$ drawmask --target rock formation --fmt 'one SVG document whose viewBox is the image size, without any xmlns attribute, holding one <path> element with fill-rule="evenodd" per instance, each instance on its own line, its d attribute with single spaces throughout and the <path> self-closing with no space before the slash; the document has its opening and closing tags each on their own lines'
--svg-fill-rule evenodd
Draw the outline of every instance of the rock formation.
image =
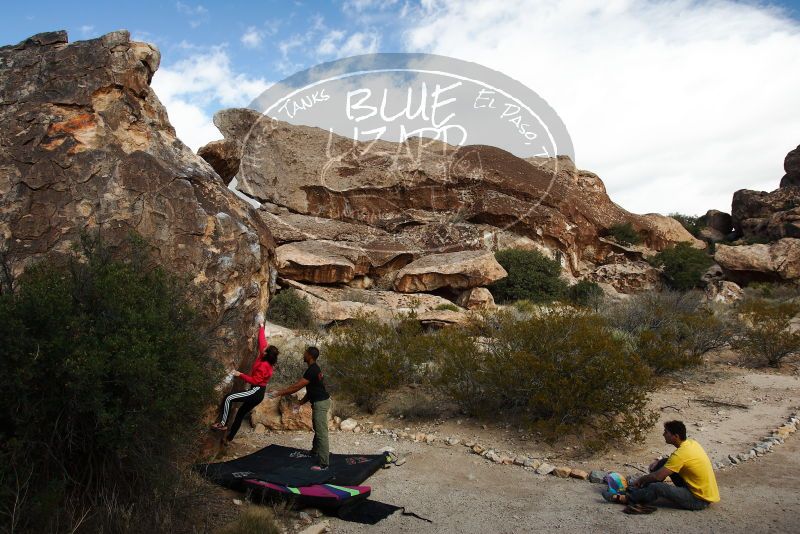
<svg viewBox="0 0 800 534">
<path fill-rule="evenodd" d="M 772 243 L 734 246 L 718 245 L 714 257 L 715 261 L 725 270 L 728 279 L 738 283 L 754 280 L 759 281 L 770 281 L 793 280 L 800 278 L 800 239 L 784 238 Z"/>
<path fill-rule="evenodd" d="M 215 354 L 225 365 L 248 365 L 242 359 L 253 355 L 252 337 L 257 313 L 267 306 L 274 243 L 267 227 L 253 209 L 227 189 L 215 170 L 178 140 L 163 107 L 149 85 L 161 56 L 150 44 L 132 42 L 127 31 L 114 32 L 92 40 L 68 43 L 66 31 L 38 34 L 18 44 L 0 48 L 0 247 L 7 248 L 17 274 L 34 262 L 54 254 L 67 253 L 83 231 L 98 231 L 111 248 L 124 248 L 129 231 L 144 236 L 156 261 L 174 272 L 189 274 L 203 299 L 204 311 L 214 325 Z"/>
<path fill-rule="evenodd" d="M 781 180 L 780 185 L 781 188 L 788 187 L 800 187 L 800 146 L 799 146 L 788 153 L 784 161 L 784 169 L 786 173 Z"/>
</svg>

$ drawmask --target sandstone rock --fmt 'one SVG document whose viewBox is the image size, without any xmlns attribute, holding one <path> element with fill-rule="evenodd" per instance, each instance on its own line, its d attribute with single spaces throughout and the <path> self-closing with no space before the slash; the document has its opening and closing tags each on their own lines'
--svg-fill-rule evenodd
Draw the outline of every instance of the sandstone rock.
<svg viewBox="0 0 800 534">
<path fill-rule="evenodd" d="M 197 155 L 204 159 L 216 172 L 220 177 L 225 185 L 228 185 L 238 172 L 240 163 L 239 154 L 234 143 L 223 140 L 218 141 L 213 141 L 198 149 Z"/>
<path fill-rule="evenodd" d="M 772 243 L 734 246 L 718 245 L 714 257 L 715 261 L 729 273 L 729 277 L 735 280 L 761 279 L 786 280 L 794 280 L 800 278 L 800 239 L 784 238 Z"/>
<path fill-rule="evenodd" d="M 254 428 L 254 433 L 257 434 L 265 434 L 267 431 L 266 426 L 260 423 L 257 423 Z"/>
<path fill-rule="evenodd" d="M 557 477 L 562 478 L 569 478 L 571 473 L 571 469 L 568 467 L 555 467 L 551 473 Z"/>
<path fill-rule="evenodd" d="M 786 173 L 780 183 L 780 188 L 796 187 L 800 187 L 800 146 L 799 146 L 788 153 L 784 161 L 784 168 Z"/>
<path fill-rule="evenodd" d="M 281 277 L 298 281 L 328 284 L 350 282 L 355 276 L 372 274 L 377 277 L 386 272 L 399 269 L 410 262 L 414 256 L 415 252 L 393 244 L 385 248 L 367 245 L 363 246 L 354 243 L 319 240 L 286 243 L 276 248 L 276 266 Z"/>
<path fill-rule="evenodd" d="M 472 451 L 476 454 L 480 455 L 484 454 L 485 450 L 482 446 L 476 444 L 472 447 Z"/>
<path fill-rule="evenodd" d="M 363 224 L 358 224 L 342 221 L 293 213 L 283 207 L 262 205 L 258 212 L 264 222 L 270 230 L 277 243 L 282 244 L 299 241 L 318 240 L 364 244 L 377 239 L 391 239 L 390 234 L 386 231 Z"/>
<path fill-rule="evenodd" d="M 748 238 L 774 240 L 786 237 L 796 238 L 800 237 L 800 187 L 783 187 L 770 192 L 766 192 L 747 190 L 736 191 L 733 196 L 732 207 L 732 219 L 738 235 Z"/>
<path fill-rule="evenodd" d="M 461 293 L 456 301 L 458 305 L 464 308 L 472 310 L 491 309 L 495 309 L 495 303 L 491 292 L 485 288 L 481 287 L 469 289 Z"/>
<path fill-rule="evenodd" d="M 540 475 L 547 475 L 553 472 L 556 468 L 556 467 L 550 464 L 546 463 L 541 463 L 540 466 L 535 469 L 535 472 Z"/>
<path fill-rule="evenodd" d="M 707 227 L 703 227 L 705 228 L 700 229 L 698 237 L 703 240 L 708 241 L 717 242 L 725 240 L 727 235 L 715 229 Z"/>
<path fill-rule="evenodd" d="M 423 257 L 410 263 L 398 272 L 394 284 L 394 288 L 402 293 L 431 291 L 444 287 L 457 289 L 462 288 L 471 288 L 489 284 L 505 277 L 507 273 L 495 259 L 493 254 L 485 251 L 462 251 L 458 252 L 431 255 Z"/>
<path fill-rule="evenodd" d="M 593 470 L 589 473 L 589 482 L 596 483 L 600 484 L 605 482 L 605 477 L 607 473 L 605 471 Z"/>
<path fill-rule="evenodd" d="M 282 280 L 281 284 L 294 289 L 311 304 L 316 321 L 322 324 L 350 320 L 360 316 L 370 315 L 380 320 L 389 321 L 399 313 L 416 313 L 416 319 L 423 323 L 457 324 L 465 322 L 470 318 L 466 312 L 455 312 L 438 307 L 453 305 L 448 299 L 423 293 L 405 294 L 387 291 L 315 286 L 289 280 Z"/>
<path fill-rule="evenodd" d="M 589 473 L 583 470 L 579 469 L 572 469 L 570 472 L 569 477 L 574 478 L 582 480 L 587 480 L 589 477 Z"/>
<path fill-rule="evenodd" d="M 540 461 L 541 460 L 528 458 L 524 461 L 523 466 L 529 468 L 536 469 L 541 466 L 542 462 Z"/>
<path fill-rule="evenodd" d="M 258 200 L 283 206 L 296 213 L 365 224 L 395 233 L 410 227 L 456 222 L 487 224 L 502 232 L 513 226 L 515 234 L 536 244 L 560 251 L 565 265 L 575 275 L 584 259 L 602 259 L 605 248 L 595 246 L 600 233 L 616 223 L 631 222 L 647 236 L 648 243 L 658 249 L 678 241 L 695 241 L 677 222 L 656 216 L 638 216 L 627 212 L 611 202 L 600 179 L 592 173 L 575 169 L 574 164 L 563 158 L 541 161 L 525 161 L 495 147 L 483 146 L 459 147 L 413 139 L 401 144 L 382 141 L 361 143 L 312 127 L 294 125 L 257 116 L 254 112 L 245 110 L 226 110 L 215 115 L 215 124 L 244 122 L 245 126 L 238 129 L 219 127 L 225 137 L 241 144 L 243 152 L 240 190 Z M 476 248 L 473 238 L 439 240 L 433 225 L 418 234 L 430 253 Z M 227 116 L 242 115 L 232 122 Z"/>
<path fill-rule="evenodd" d="M 208 336 L 215 340 L 215 354 L 225 367 L 248 367 L 254 354 L 254 316 L 267 307 L 274 243 L 267 228 L 251 207 L 227 189 L 213 168 L 177 139 L 165 110 L 149 84 L 159 64 L 161 54 L 152 45 L 131 41 L 127 31 L 118 31 L 90 40 L 67 44 L 66 32 L 39 34 L 15 46 L 0 47 L 0 207 L 0 247 L 8 246 L 16 275 L 32 262 L 71 250 L 82 232 L 102 229 L 104 242 L 123 256 L 129 232 L 134 231 L 143 236 L 151 248 L 154 261 L 175 272 L 190 275 L 205 314 L 218 327 Z"/>
<path fill-rule="evenodd" d="M 741 299 L 744 295 L 743 290 L 736 283 L 725 280 L 720 280 L 708 284 L 705 289 L 705 299 L 711 302 L 716 302 L 724 304 L 731 304 Z"/>
<path fill-rule="evenodd" d="M 703 285 L 707 285 L 712 283 L 724 280 L 724 271 L 721 266 L 715 263 L 701 276 L 701 281 Z"/>
<path fill-rule="evenodd" d="M 344 420 L 340 422 L 340 430 L 347 432 L 352 432 L 358 426 L 358 422 L 353 419 L 349 418 Z"/>
<path fill-rule="evenodd" d="M 486 458 L 491 461 L 498 464 L 502 463 L 502 459 L 496 452 L 492 451 L 488 451 L 485 455 Z"/>
<path fill-rule="evenodd" d="M 708 210 L 703 218 L 706 227 L 716 231 L 724 237 L 731 233 L 733 229 L 733 221 L 731 215 L 717 210 Z"/>
<path fill-rule="evenodd" d="M 614 263 L 600 266 L 586 275 L 585 279 L 601 284 L 607 284 L 619 292 L 627 294 L 657 290 L 662 287 L 660 271 L 645 261 L 631 261 L 623 263 Z"/>
<path fill-rule="evenodd" d="M 648 243 L 652 249 L 661 250 L 679 242 L 690 242 L 694 248 L 702 249 L 706 248 L 706 244 L 702 241 L 695 238 L 674 218 L 654 213 L 642 216 L 649 225 L 650 235 Z"/>
<path fill-rule="evenodd" d="M 262 427 L 266 430 L 278 431 L 289 430 L 312 430 L 311 409 L 309 405 L 300 405 L 299 401 L 306 390 L 302 390 L 296 394 L 272 399 L 266 398 L 250 412 L 250 421 L 258 433 L 258 427 Z"/>
</svg>

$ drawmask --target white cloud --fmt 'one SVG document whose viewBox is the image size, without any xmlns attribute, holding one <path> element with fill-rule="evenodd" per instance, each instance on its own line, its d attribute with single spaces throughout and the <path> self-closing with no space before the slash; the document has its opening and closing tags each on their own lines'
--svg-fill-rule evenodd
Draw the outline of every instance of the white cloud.
<svg viewBox="0 0 800 534">
<path fill-rule="evenodd" d="M 241 73 L 236 73 L 231 66 L 229 57 L 224 47 L 214 47 L 210 49 L 197 51 L 187 58 L 169 66 L 162 66 L 154 75 L 152 87 L 167 110 L 171 121 L 180 139 L 194 150 L 212 140 L 218 139 L 222 136 L 213 124 L 210 109 L 246 106 L 271 84 L 262 78 L 253 78 Z"/>
<path fill-rule="evenodd" d="M 196 28 L 208 19 L 208 11 L 204 6 L 200 5 L 193 6 L 179 1 L 176 4 L 176 8 L 179 13 L 185 15 L 191 27 Z"/>
<path fill-rule="evenodd" d="M 248 48 L 256 48 L 262 44 L 263 38 L 263 34 L 259 31 L 253 26 L 252 26 L 247 28 L 247 29 L 241 38 L 241 42 Z"/>
<path fill-rule="evenodd" d="M 355 32 L 348 36 L 346 32 L 339 30 L 331 30 L 323 36 L 316 48 L 317 55 L 321 58 L 335 56 L 336 58 L 377 52 L 379 44 L 379 37 L 377 33 L 373 32 Z"/>
<path fill-rule="evenodd" d="M 413 25 L 406 34 L 407 47 L 474 61 L 500 71 L 526 84 L 549 102 L 561 116 L 572 136 L 579 166 L 597 172 L 605 182 L 612 199 L 633 212 L 683 212 L 699 214 L 710 208 L 729 210 L 733 191 L 743 188 L 772 190 L 778 186 L 785 154 L 800 142 L 800 25 L 775 8 L 741 2 L 678 0 L 655 1 L 637 0 L 532 0 L 482 1 L 450 0 L 441 2 L 425 1 L 408 19 Z"/>
</svg>

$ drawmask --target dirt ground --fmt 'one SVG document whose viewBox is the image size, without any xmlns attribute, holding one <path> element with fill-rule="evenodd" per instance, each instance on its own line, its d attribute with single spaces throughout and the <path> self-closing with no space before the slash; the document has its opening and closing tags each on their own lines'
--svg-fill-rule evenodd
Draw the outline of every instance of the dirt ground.
<svg viewBox="0 0 800 534">
<path fill-rule="evenodd" d="M 723 501 L 700 513 L 663 509 L 649 516 L 626 516 L 619 507 L 602 501 L 599 484 L 539 475 L 517 466 L 496 465 L 472 453 L 467 447 L 397 441 L 383 435 L 334 432 L 330 435 L 333 452 L 372 453 L 390 445 L 407 463 L 377 472 L 367 483 L 373 487 L 373 499 L 397 505 L 435 521 L 431 524 L 396 514 L 372 527 L 330 519 L 333 532 L 457 532 L 494 533 L 557 530 L 565 531 L 608 530 L 676 532 L 800 532 L 800 437 L 794 435 L 767 456 L 716 472 Z M 652 395 L 650 405 L 661 414 L 661 421 L 678 418 L 687 422 L 688 433 L 705 447 L 713 462 L 750 449 L 754 442 L 785 421 L 800 405 L 800 378 L 794 374 L 741 369 L 721 361 L 680 376 Z M 589 455 L 569 436 L 552 446 L 524 437 L 524 432 L 502 425 L 486 425 L 467 419 L 414 424 L 381 416 L 370 418 L 392 428 L 408 428 L 445 437 L 468 438 L 501 452 L 545 458 L 552 464 L 591 469 L 616 470 L 631 475 L 636 469 L 623 464 L 646 465 L 656 455 L 674 450 L 663 443 L 659 424 L 653 429 L 645 443 L 609 451 L 601 455 Z M 230 456 L 242 455 L 272 443 L 308 448 L 312 435 L 303 431 L 262 435 L 246 432 L 229 451 Z M 713 404 L 709 400 L 747 407 Z"/>
</svg>

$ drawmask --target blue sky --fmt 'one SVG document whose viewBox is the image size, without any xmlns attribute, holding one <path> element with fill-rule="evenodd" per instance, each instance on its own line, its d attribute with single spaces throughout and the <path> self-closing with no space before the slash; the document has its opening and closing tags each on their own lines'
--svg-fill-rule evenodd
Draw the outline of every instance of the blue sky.
<svg viewBox="0 0 800 534">
<path fill-rule="evenodd" d="M 780 179 L 784 154 L 800 142 L 800 1 L 736 2 L 725 0 L 389 0 L 345 0 L 338 2 L 220 2 L 202 1 L 156 2 L 143 0 L 133 3 L 87 2 L 4 2 L 0 31 L 0 44 L 13 44 L 39 32 L 66 28 L 72 41 L 95 37 L 116 29 L 128 29 L 134 38 L 156 44 L 163 58 L 153 84 L 181 138 L 194 149 L 220 136 L 210 121 L 213 113 L 220 108 L 245 105 L 273 82 L 319 62 L 367 52 L 433 52 L 481 63 L 525 83 L 551 104 L 562 117 L 573 139 L 578 165 L 601 175 L 613 200 L 632 211 L 703 213 L 709 207 L 729 211 L 732 192 L 741 188 L 773 190 Z"/>
</svg>

